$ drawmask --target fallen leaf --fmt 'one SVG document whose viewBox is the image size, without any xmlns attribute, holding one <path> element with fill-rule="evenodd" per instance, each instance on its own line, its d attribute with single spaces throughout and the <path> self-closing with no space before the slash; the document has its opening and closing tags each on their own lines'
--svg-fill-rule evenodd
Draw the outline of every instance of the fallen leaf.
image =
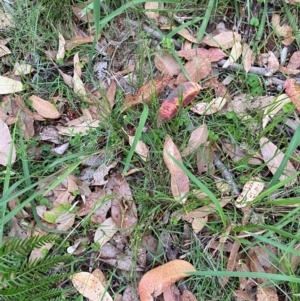
<svg viewBox="0 0 300 301">
<path fill-rule="evenodd" d="M 14 20 L 13 15 L 9 13 L 5 13 L 1 8 L 0 11 L 0 30 L 5 31 L 9 29 L 10 27 L 13 28 L 15 27 L 15 23 Z"/>
<path fill-rule="evenodd" d="M 297 69 L 300 67 L 300 51 L 295 51 L 290 58 L 289 62 L 287 66 L 288 69 L 292 69 L 296 70 Z"/>
<path fill-rule="evenodd" d="M 164 301 L 176 301 L 180 300 L 181 295 L 176 285 L 175 284 L 171 284 L 171 286 L 170 286 L 163 291 L 163 297 Z"/>
<path fill-rule="evenodd" d="M 195 44 L 199 44 L 198 40 L 187 30 L 189 29 L 183 28 L 176 33 L 181 36 L 187 40 Z M 166 25 L 159 27 L 163 30 L 176 30 L 177 28 L 176 26 Z"/>
<path fill-rule="evenodd" d="M 218 97 L 214 99 L 209 103 L 205 102 L 199 102 L 190 110 L 200 115 L 211 115 L 216 113 L 220 111 L 225 105 L 227 101 L 227 99 L 222 97 Z"/>
<path fill-rule="evenodd" d="M 187 62 L 184 67 L 186 71 L 189 76 L 189 80 L 192 82 L 198 83 L 203 78 L 207 77 L 211 70 L 211 64 L 209 60 L 206 57 L 198 55 L 192 60 Z M 183 83 L 188 81 L 187 77 L 185 75 L 182 71 L 178 76 L 175 83 L 177 85 L 179 85 Z"/>
<path fill-rule="evenodd" d="M 15 93 L 19 92 L 23 90 L 23 87 L 22 82 L 7 77 L 1 76 L 0 77 L 0 95 L 6 94 Z"/>
<path fill-rule="evenodd" d="M 0 165 L 7 166 L 8 164 L 12 164 L 15 162 L 16 158 L 16 150 L 13 142 L 11 137 L 9 129 L 6 123 L 0 119 L 0 137 L 1 135 L 0 144 Z M 11 159 L 9 162 L 10 153 L 11 155 Z"/>
<path fill-rule="evenodd" d="M 76 47 L 77 46 L 84 44 L 91 43 L 94 41 L 94 36 L 85 36 L 87 37 L 80 36 L 76 36 L 70 40 L 66 40 L 65 43 L 65 50 L 69 51 Z"/>
<path fill-rule="evenodd" d="M 62 34 L 59 31 L 58 35 L 59 39 L 59 43 L 58 50 L 56 57 L 57 60 L 63 60 L 65 55 L 65 46 L 66 42 Z"/>
<path fill-rule="evenodd" d="M 253 178 L 255 179 L 249 181 L 244 185 L 243 190 L 236 200 L 235 201 L 235 206 L 238 208 L 242 208 L 248 206 L 263 190 L 265 186 L 261 179 L 257 178 Z"/>
<path fill-rule="evenodd" d="M 207 172 L 207 171 L 211 174 L 213 174 L 215 167 L 213 163 L 214 157 L 214 152 L 212 148 L 213 147 L 210 147 L 209 143 L 204 143 L 204 145 L 199 147 L 199 149 L 197 152 L 196 156 L 198 173 L 201 175 L 203 173 Z"/>
<path fill-rule="evenodd" d="M 230 252 L 230 253 L 227 264 L 226 269 L 227 272 L 231 272 L 234 271 L 236 264 L 237 264 L 238 252 L 241 244 L 237 241 L 235 241 Z M 228 283 L 229 277 L 224 277 L 222 280 L 222 285 L 223 287 Z"/>
<path fill-rule="evenodd" d="M 291 44 L 295 39 L 295 37 L 293 34 L 293 29 L 292 27 L 287 25 L 288 24 L 282 24 L 284 25 L 280 26 L 280 15 L 276 14 L 273 14 L 272 17 L 272 26 L 274 27 L 274 31 L 277 36 L 282 37 L 285 39 L 281 43 L 287 46 Z"/>
<path fill-rule="evenodd" d="M 208 216 L 204 216 L 206 217 L 194 218 L 191 224 L 192 226 L 192 228 L 195 234 L 198 234 L 205 226 L 208 220 Z"/>
<path fill-rule="evenodd" d="M 12 54 L 11 53 L 10 49 L 6 46 L 4 45 L 0 45 L 0 57 L 2 57 L 8 54 Z"/>
<path fill-rule="evenodd" d="M 244 70 L 248 73 L 253 63 L 253 52 L 250 47 L 247 43 L 245 43 L 243 44 L 242 53 L 242 59 Z"/>
<path fill-rule="evenodd" d="M 213 37 L 209 36 L 206 36 L 201 42 L 213 47 L 221 48 L 225 50 L 231 48 L 232 48 L 236 41 L 237 42 L 241 42 L 241 35 L 237 33 L 232 31 L 227 31 L 229 32 L 223 32 Z"/>
<path fill-rule="evenodd" d="M 21 76 L 29 74 L 33 71 L 34 71 L 33 67 L 29 64 L 22 64 L 16 63 L 14 67 L 14 75 L 19 75 Z"/>
<path fill-rule="evenodd" d="M 111 83 L 106 93 L 106 95 L 109 105 L 110 109 L 109 107 L 110 112 L 114 106 L 115 102 L 114 102 L 117 89 L 116 81 L 115 80 L 111 80 Z"/>
<path fill-rule="evenodd" d="M 279 299 L 278 294 L 277 296 L 276 288 L 268 287 L 264 286 L 260 287 L 260 285 L 257 289 L 257 291 L 256 295 L 257 301 L 278 301 Z"/>
<path fill-rule="evenodd" d="M 106 164 L 103 164 L 98 167 L 93 176 L 93 180 L 91 184 L 97 186 L 101 186 L 106 184 L 107 183 L 107 179 L 106 179 L 109 172 L 112 168 L 116 166 L 117 162 L 113 162 L 113 163 L 107 166 Z"/>
<path fill-rule="evenodd" d="M 65 83 L 72 89 L 74 88 L 73 81 L 73 80 L 72 76 L 69 75 L 65 73 L 61 70 L 59 68 L 57 69 L 59 73 L 62 77 Z"/>
<path fill-rule="evenodd" d="M 171 92 L 167 98 L 165 99 L 160 108 L 159 115 L 158 119 L 162 121 L 167 121 L 174 117 L 176 114 L 180 106 L 184 107 L 190 104 L 195 98 L 198 94 L 201 88 L 197 83 L 191 82 L 187 82 L 179 86 Z"/>
<path fill-rule="evenodd" d="M 99 120 L 92 120 L 94 121 L 90 121 L 86 122 L 84 121 L 77 125 L 73 126 L 65 127 L 67 126 L 57 126 L 58 131 L 59 129 L 59 134 L 64 135 L 70 136 L 74 136 L 79 133 L 82 135 L 87 135 L 90 129 L 91 130 L 93 128 L 97 128 L 99 125 Z"/>
<path fill-rule="evenodd" d="M 128 107 L 132 107 L 143 103 L 150 104 L 151 100 L 151 97 L 154 97 L 162 92 L 169 81 L 169 77 L 167 76 L 163 76 L 150 81 L 141 87 L 135 95 L 129 94 L 125 96 L 124 103 L 125 107 L 122 110 L 123 113 Z"/>
<path fill-rule="evenodd" d="M 166 165 L 171 175 L 171 187 L 172 193 L 174 198 L 184 204 L 187 198 L 186 195 L 189 191 L 189 179 L 188 177 L 173 160 L 171 157 L 175 158 L 175 159 L 181 163 L 183 163 L 180 153 L 178 149 L 174 143 L 169 135 L 166 135 L 163 151 L 163 158 Z"/>
<path fill-rule="evenodd" d="M 101 247 L 111 239 L 117 232 L 119 230 L 117 225 L 111 217 L 107 219 L 98 227 L 98 228 L 95 233 L 94 238 L 94 242 L 99 244 L 101 250 Z"/>
<path fill-rule="evenodd" d="M 134 151 L 140 156 L 142 160 L 146 162 L 149 156 L 149 149 L 147 145 L 143 142 L 142 141 L 138 141 L 137 143 Z M 133 143 L 135 136 L 132 136 L 128 135 L 129 143 L 131 147 Z"/>
<path fill-rule="evenodd" d="M 186 148 L 181 152 L 182 156 L 183 157 L 184 157 L 192 153 L 193 152 L 201 145 L 207 140 L 208 136 L 208 130 L 206 124 L 204 124 L 200 126 L 192 132 Z"/>
<path fill-rule="evenodd" d="M 222 49 L 215 48 L 211 48 L 207 49 L 203 48 L 197 48 L 193 49 L 186 49 L 178 51 L 177 52 L 177 53 L 179 57 L 183 57 L 187 60 L 192 60 L 196 57 L 198 56 L 205 57 L 211 62 L 216 62 L 228 56 L 228 55 L 221 50 Z"/>
<path fill-rule="evenodd" d="M 284 153 L 279 150 L 275 144 L 269 141 L 266 137 L 262 137 L 260 140 L 261 152 L 264 160 L 268 168 L 272 174 L 276 174 L 275 173 L 280 165 L 284 157 Z M 279 179 L 282 181 L 291 176 L 295 175 L 296 171 L 296 170 L 290 161 L 288 161 L 286 166 L 282 174 Z M 293 179 L 293 180 L 285 185 L 287 187 L 293 185 L 297 180 L 298 179 Z"/>
<path fill-rule="evenodd" d="M 149 18 L 153 20 L 158 24 L 159 14 L 157 11 L 150 11 L 153 10 L 158 10 L 159 6 L 159 3 L 157 2 L 146 2 L 144 7 L 145 9 L 145 13 Z"/>
<path fill-rule="evenodd" d="M 168 50 L 165 50 L 160 53 L 161 54 L 156 54 L 155 57 L 154 61 L 156 68 L 164 74 L 168 75 L 171 79 L 174 76 L 178 75 L 181 71 L 181 68 L 178 63 L 172 55 Z"/>
<path fill-rule="evenodd" d="M 60 117 L 61 114 L 59 113 L 54 104 L 53 104 L 48 101 L 44 100 L 37 96 L 33 95 L 29 97 L 29 98 L 31 106 L 42 116 L 46 118 L 52 119 L 56 119 Z"/>
<path fill-rule="evenodd" d="M 81 273 L 77 273 L 70 277 L 71 280 L 73 285 L 80 294 L 89 299 L 92 301 L 100 301 L 98 300 L 107 301 L 113 301 L 112 297 L 107 293 L 107 289 L 104 287 L 100 281 L 100 279 L 96 277 L 92 274 L 87 272 L 79 272 Z"/>
<path fill-rule="evenodd" d="M 222 67 L 222 68 L 226 68 L 238 60 L 242 53 L 242 46 L 240 42 L 238 41 L 236 41 L 232 47 L 231 52 L 229 55 L 229 57 Z"/>
<path fill-rule="evenodd" d="M 172 260 L 172 261 L 151 270 L 146 273 L 139 282 L 138 289 L 141 301 L 152 301 L 155 299 L 152 297 L 156 297 L 163 293 L 163 291 L 167 288 L 172 284 L 183 278 L 190 277 L 186 272 L 192 272 L 196 270 L 193 265 L 192 265 L 186 261 L 182 260 Z"/>
<path fill-rule="evenodd" d="M 300 72 L 300 70 L 296 70 L 287 68 L 283 66 L 280 66 L 279 68 L 279 72 L 280 72 L 287 75 L 298 75 Z"/>
<path fill-rule="evenodd" d="M 283 85 L 283 89 L 284 88 L 286 93 L 290 98 L 299 112 L 300 112 L 300 88 L 296 81 L 296 79 L 292 78 L 288 78 L 290 79 L 286 79 Z"/>
</svg>

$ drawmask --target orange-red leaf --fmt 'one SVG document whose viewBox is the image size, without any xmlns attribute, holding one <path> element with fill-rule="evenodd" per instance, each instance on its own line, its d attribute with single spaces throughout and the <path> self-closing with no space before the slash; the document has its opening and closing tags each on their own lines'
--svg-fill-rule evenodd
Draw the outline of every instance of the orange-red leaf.
<svg viewBox="0 0 300 301">
<path fill-rule="evenodd" d="M 187 82 L 175 88 L 165 100 L 162 104 L 160 109 L 159 116 L 159 120 L 165 121 L 169 120 L 175 116 L 180 106 L 184 107 L 190 104 L 195 98 L 199 92 L 201 87 L 197 83 L 191 82 Z"/>
<path fill-rule="evenodd" d="M 187 60 L 191 60 L 198 56 L 203 56 L 207 58 L 210 62 L 216 62 L 228 56 L 228 55 L 221 50 L 222 49 L 215 48 L 211 48 L 207 49 L 203 48 L 197 48 L 195 49 L 186 49 L 178 51 L 177 53 L 179 57 L 183 57 Z"/>
<path fill-rule="evenodd" d="M 283 86 L 285 89 L 286 94 L 291 98 L 291 100 L 294 104 L 298 111 L 300 111 L 300 88 L 296 81 L 297 80 L 293 78 L 289 78 L 284 82 Z"/>
</svg>

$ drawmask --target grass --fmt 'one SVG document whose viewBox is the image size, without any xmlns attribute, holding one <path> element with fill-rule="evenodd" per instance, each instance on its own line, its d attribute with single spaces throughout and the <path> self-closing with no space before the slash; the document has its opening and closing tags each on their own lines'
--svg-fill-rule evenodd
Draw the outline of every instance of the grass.
<svg viewBox="0 0 300 301">
<path fill-rule="evenodd" d="M 143 236 L 150 233 L 157 242 L 157 249 L 148 253 L 147 270 L 166 262 L 169 255 L 166 246 L 173 250 L 178 249 L 180 257 L 192 263 L 197 270 L 188 280 L 183 281 L 199 300 L 233 300 L 233 291 L 239 287 L 238 277 L 264 278 L 269 280 L 268 285 L 274 285 L 287 300 L 297 300 L 300 280 L 297 276 L 298 268 L 290 265 L 291 256 L 300 254 L 295 247 L 299 240 L 298 207 L 289 208 L 287 213 L 281 213 L 285 206 L 298 204 L 300 192 L 298 186 L 284 187 L 292 178 L 278 182 L 288 159 L 299 164 L 299 159 L 294 155 L 299 145 L 298 130 L 291 136 L 286 135 L 284 123 L 288 117 L 293 118 L 293 111 L 286 110 L 274 115 L 264 130 L 261 126 L 264 108 L 249 112 L 250 119 L 246 125 L 235 112 L 219 113 L 204 117 L 191 113 L 188 108 L 181 108 L 176 116 L 169 122 L 157 127 L 158 111 L 164 96 L 153 98 L 150 105 L 141 105 L 121 113 L 125 92 L 119 89 L 115 100 L 116 104 L 110 115 L 85 136 L 79 134 L 64 138 L 70 145 L 65 155 L 59 156 L 51 153 L 52 143 L 43 141 L 37 135 L 26 140 L 18 123 L 12 127 L 13 137 L 17 150 L 17 160 L 15 164 L 0 168 L 0 180 L 3 184 L 0 202 L 1 210 L 0 241 L 6 238 L 12 227 L 12 219 L 24 209 L 30 213 L 30 217 L 22 220 L 37 224 L 48 232 L 59 234 L 62 239 L 53 250 L 60 254 L 78 238 L 83 237 L 90 239 L 85 252 L 75 257 L 72 265 L 66 265 L 61 268 L 67 274 L 99 267 L 107 273 L 109 293 L 114 297 L 130 284 L 136 289 L 139 278 L 134 268 L 140 263 L 138 249 Z M 53 189 L 61 184 L 70 174 L 80 175 L 84 158 L 100 153 L 105 153 L 104 165 L 117 160 L 116 170 L 123 174 L 135 168 L 139 171 L 127 177 L 138 211 L 138 222 L 133 228 L 126 245 L 134 261 L 131 270 L 119 273 L 118 269 L 102 261 L 90 261 L 93 255 L 98 254 L 97 245 L 91 241 L 97 226 L 89 220 L 96 207 L 85 217 L 77 217 L 75 230 L 67 231 L 49 230 L 49 226 L 42 226 L 35 208 Z M 91 108 L 67 86 L 57 74 L 49 71 L 49 62 L 44 54 L 44 50 L 58 50 L 58 30 L 68 39 L 72 37 L 74 23 L 70 2 L 53 0 L 31 5 L 29 1 L 17 1 L 12 15 L 18 22 L 18 28 L 7 29 L 4 36 L 13 38 L 9 44 L 12 54 L 1 67 L 1 74 L 12 71 L 15 62 L 33 62 L 38 80 L 32 80 L 32 75 L 24 76 L 23 80 L 28 89 L 21 95 L 26 103 L 29 95 L 36 94 L 48 99 L 59 94 L 69 105 L 69 109 L 80 116 L 83 108 Z M 239 188 L 258 174 L 266 185 L 266 189 L 252 202 L 251 217 L 260 216 L 265 222 L 242 224 L 243 212 L 230 204 L 222 208 L 218 202 L 225 197 L 233 197 L 231 191 L 227 196 L 216 187 L 215 179 L 223 177 L 218 170 L 208 173 L 198 174 L 195 153 L 185 157 L 182 164 L 173 159 L 190 179 L 190 191 L 187 203 L 182 205 L 173 199 L 170 186 L 170 174 L 163 161 L 162 153 L 165 135 L 170 135 L 180 151 L 186 147 L 191 131 L 204 123 L 209 127 L 209 146 L 219 153 L 227 169 L 231 171 Z M 164 33 L 165 43 L 174 37 L 179 43 L 182 38 L 176 34 L 181 28 L 190 27 L 200 41 L 225 14 L 229 20 L 236 12 L 238 2 L 216 1 L 203 2 L 202 6 L 194 1 L 177 2 L 171 1 L 156 1 L 165 4 L 165 8 L 159 10 L 163 16 L 190 17 L 183 25 L 172 31 Z M 104 46 L 104 52 L 112 47 L 117 58 L 130 54 L 138 68 L 129 84 L 135 90 L 157 76 L 153 62 L 153 57 L 157 51 L 141 27 L 117 48 L 114 43 Z M 107 1 L 108 13 L 103 12 L 100 1 L 95 1 L 88 6 L 94 14 L 94 27 L 88 29 L 97 35 L 101 33 L 107 40 L 115 41 L 120 30 L 115 20 L 127 21 L 131 18 L 144 21 L 143 1 L 122 1 L 112 4 Z M 241 245 L 240 256 L 251 259 L 251 249 L 257 245 L 269 254 L 268 260 L 276 266 L 276 273 L 266 273 L 226 271 L 229 253 L 225 251 L 212 251 L 208 244 L 221 238 L 226 237 L 229 242 L 239 241 Z M 265 94 L 267 87 L 263 86 L 264 79 L 260 77 L 252 78 L 241 70 L 236 72 L 221 69 L 219 78 L 223 79 L 230 73 L 234 79 L 228 88 L 231 95 L 247 94 L 255 97 Z M 262 135 L 279 145 L 285 156 L 275 174 L 271 175 L 265 163 L 251 165 L 247 161 L 260 150 L 259 139 Z M 95 50 L 96 39 L 92 46 L 82 45 L 69 52 L 70 60 L 77 51 L 81 58 L 88 56 L 84 69 L 84 82 L 95 85 L 102 97 L 106 98 L 106 90 L 101 87 L 91 67 L 98 60 L 103 59 Z M 195 234 L 188 223 L 179 217 L 186 213 L 212 202 L 217 208 L 200 234 Z M 267 43 L 258 44 L 266 35 L 262 30 L 269 26 L 266 1 L 260 12 L 260 25 L 250 38 L 258 53 Z M 230 159 L 227 152 L 222 149 L 221 141 L 229 142 L 240 146 L 249 153 L 240 162 Z M 145 142 L 151 150 L 149 159 L 146 163 L 134 152 L 137 141 Z M 211 101 L 215 95 L 212 89 L 202 90 L 196 101 Z M 36 123 L 40 128 L 57 124 L 50 120 Z M 80 300 L 80 294 L 72 290 L 68 300 Z M 207 196 L 198 200 L 193 189 L 205 192 Z M 135 134 L 135 140 L 130 147 L 126 133 Z M 222 288 L 221 283 L 222 277 L 231 277 L 228 285 Z M 9 210 L 7 205 L 13 200 L 19 201 L 16 208 Z M 169 48 L 177 60 L 183 65 L 171 43 Z M 274 246 L 278 251 L 277 255 L 267 250 L 266 246 Z M 292 9 L 285 4 L 282 10 L 293 14 Z M 236 238 L 241 233 L 248 234 L 251 238 Z M 116 72 L 112 63 L 107 74 Z M 73 288 L 67 278 L 64 286 Z M 197 7 L 209 7 L 204 12 Z M 41 188 L 44 182 L 47 186 L 46 191 Z M 255 234 L 260 230 L 266 231 L 260 235 Z M 274 34 L 269 27 L 268 36 Z M 248 2 L 241 2 L 247 8 Z M 159 30 L 151 21 L 151 26 Z M 256 125 L 255 130 L 250 125 Z"/>
</svg>

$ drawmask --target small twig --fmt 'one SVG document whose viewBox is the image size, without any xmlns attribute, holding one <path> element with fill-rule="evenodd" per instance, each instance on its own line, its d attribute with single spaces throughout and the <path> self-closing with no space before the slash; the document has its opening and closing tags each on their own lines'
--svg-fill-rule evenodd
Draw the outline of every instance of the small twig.
<svg viewBox="0 0 300 301">
<path fill-rule="evenodd" d="M 256 67 L 251 67 L 248 73 L 251 73 L 264 76 L 269 77 L 273 75 L 273 72 L 270 70 L 266 68 Z M 243 70 L 243 66 L 237 63 L 233 63 L 226 68 L 223 68 L 225 69 L 235 71 L 239 70 Z M 222 67 L 225 64 L 226 60 L 224 59 L 217 62 L 218 66 Z"/>
<path fill-rule="evenodd" d="M 214 164 L 218 170 L 222 173 L 222 175 L 226 181 L 231 187 L 234 194 L 235 195 L 239 195 L 240 193 L 239 189 L 238 189 L 237 185 L 234 180 L 234 176 L 232 174 L 227 168 L 224 163 L 220 160 L 220 155 L 217 155 L 215 159 L 214 160 Z"/>
<path fill-rule="evenodd" d="M 143 30 L 149 34 L 150 36 L 159 41 L 161 41 L 162 40 L 164 36 L 159 32 L 144 24 L 142 24 L 142 26 Z M 173 42 L 175 47 L 177 50 L 181 50 L 182 48 L 181 46 L 176 40 L 172 39 Z M 141 25 L 137 22 L 133 20 L 129 20 L 130 23 L 134 26 L 139 26 Z"/>
</svg>

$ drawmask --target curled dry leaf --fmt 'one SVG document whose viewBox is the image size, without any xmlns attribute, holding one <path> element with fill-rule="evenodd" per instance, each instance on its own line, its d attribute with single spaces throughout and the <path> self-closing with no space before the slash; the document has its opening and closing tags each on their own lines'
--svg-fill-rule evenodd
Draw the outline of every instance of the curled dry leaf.
<svg viewBox="0 0 300 301">
<path fill-rule="evenodd" d="M 229 32 L 223 32 L 213 37 L 209 36 L 206 36 L 201 42 L 213 47 L 221 48 L 225 50 L 231 48 L 232 48 L 236 41 L 237 42 L 241 42 L 241 35 L 237 33 L 232 31 L 227 31 Z"/>
<path fill-rule="evenodd" d="M 125 106 L 122 110 L 123 113 L 128 107 L 132 107 L 143 103 L 150 104 L 151 101 L 151 97 L 153 97 L 159 94 L 163 91 L 165 87 L 168 83 L 170 78 L 166 75 L 167 76 L 160 77 L 150 81 L 141 87 L 135 95 L 129 94 L 125 96 L 124 103 Z"/>
<path fill-rule="evenodd" d="M 268 168 L 272 174 L 275 174 L 282 161 L 284 158 L 284 153 L 279 150 L 275 144 L 269 141 L 266 137 L 262 137 L 260 140 L 261 152 L 264 160 Z M 286 166 L 282 174 L 279 179 L 282 181 L 291 176 L 295 175 L 296 171 L 296 170 L 290 161 L 288 161 Z M 298 179 L 295 179 L 285 185 L 286 187 L 289 186 L 293 185 L 297 180 Z"/>
<path fill-rule="evenodd" d="M 186 272 L 193 272 L 196 270 L 193 265 L 192 265 L 186 261 L 182 260 L 172 260 L 172 261 L 151 270 L 144 275 L 139 283 L 138 288 L 139 293 L 141 301 L 154 301 L 153 297 L 156 297 L 163 293 L 164 290 L 172 284 L 183 278 L 190 277 Z"/>
<path fill-rule="evenodd" d="M 195 151 L 195 150 L 207 140 L 208 136 L 208 130 L 206 124 L 204 124 L 200 126 L 192 132 L 186 148 L 182 151 L 182 155 L 183 157 L 188 155 Z"/>
<path fill-rule="evenodd" d="M 198 56 L 205 57 L 211 62 L 216 62 L 228 56 L 228 55 L 221 50 L 222 49 L 215 48 L 211 48 L 207 49 L 203 48 L 198 48 L 194 49 L 186 49 L 178 51 L 177 52 L 177 53 L 179 57 L 183 57 L 187 60 L 192 60 L 196 57 Z"/>
<path fill-rule="evenodd" d="M 206 57 L 199 55 L 195 57 L 192 60 L 187 62 L 184 66 L 186 71 L 189 76 L 189 80 L 196 83 L 200 81 L 201 79 L 206 78 L 209 74 L 211 70 L 211 63 Z M 185 75 L 182 71 L 178 76 L 175 83 L 177 85 L 179 85 L 184 82 L 187 82 L 188 80 Z"/>
<path fill-rule="evenodd" d="M 177 75 L 181 72 L 181 68 L 178 63 L 172 55 L 168 50 L 164 50 L 162 53 L 158 54 L 155 55 L 154 63 L 155 63 L 156 68 L 164 74 L 169 75 L 171 79 L 172 77 Z"/>
<path fill-rule="evenodd" d="M 64 59 L 65 53 L 65 46 L 66 42 L 62 34 L 60 32 L 58 33 L 59 39 L 59 46 L 58 51 L 56 57 L 57 60 L 61 60 Z"/>
<path fill-rule="evenodd" d="M 33 95 L 29 97 L 29 99 L 31 102 L 31 106 L 42 116 L 46 118 L 52 119 L 56 119 L 60 117 L 61 114 L 59 113 L 54 104 L 50 103 L 50 102 L 43 99 L 34 95 Z"/>
<path fill-rule="evenodd" d="M 190 109 L 194 112 L 200 115 L 211 115 L 216 113 L 220 111 L 225 105 L 227 101 L 227 99 L 222 97 L 218 97 L 214 99 L 209 103 L 203 102 L 198 103 L 192 108 Z"/>
<path fill-rule="evenodd" d="M 187 82 L 175 88 L 164 101 L 161 106 L 158 119 L 162 121 L 167 121 L 174 117 L 176 114 L 180 106 L 181 103 L 183 108 L 184 107 L 190 104 L 195 98 L 199 92 L 201 87 L 197 83 L 191 82 Z"/>
<path fill-rule="evenodd" d="M 239 195 L 235 202 L 235 206 L 238 208 L 242 208 L 248 206 L 250 202 L 251 202 L 263 191 L 265 184 L 258 178 L 252 179 L 254 180 L 249 181 L 244 185 L 242 193 Z"/>
<path fill-rule="evenodd" d="M 286 94 L 290 97 L 291 101 L 292 101 L 299 112 L 300 112 L 300 88 L 296 81 L 296 79 L 292 78 L 286 79 L 283 85 L 283 89 L 284 87 L 285 89 Z"/>
<path fill-rule="evenodd" d="M 100 300 L 105 301 L 113 301 L 112 297 L 107 293 L 107 289 L 103 286 L 99 278 L 95 277 L 93 274 L 86 272 L 81 272 L 72 276 L 71 279 L 73 285 L 80 294 L 89 299 L 92 301 L 96 301 Z"/>
<path fill-rule="evenodd" d="M 174 198 L 182 203 L 185 203 L 186 199 L 185 195 L 189 192 L 189 179 L 188 177 L 173 160 L 172 157 L 181 163 L 183 162 L 180 153 L 178 149 L 172 140 L 170 136 L 167 135 L 165 141 L 163 151 L 163 159 L 169 170 L 171 175 L 171 187 L 172 193 Z"/>
<path fill-rule="evenodd" d="M 147 161 L 147 160 L 149 156 L 149 149 L 147 145 L 143 142 L 142 141 L 138 141 L 134 151 L 140 156 L 143 161 Z M 129 142 L 130 146 L 132 146 L 135 136 L 132 136 L 128 135 Z"/>
<path fill-rule="evenodd" d="M 6 123 L 0 119 L 0 137 L 1 135 L 0 144 L 0 165 L 7 166 L 7 164 L 14 163 L 16 159 L 16 150 L 11 137 L 9 129 Z M 11 154 L 11 160 L 9 163 L 10 152 Z"/>
<path fill-rule="evenodd" d="M 231 52 L 228 59 L 227 60 L 222 67 L 222 68 L 226 68 L 238 60 L 242 53 L 242 46 L 240 42 L 238 41 L 236 41 L 232 47 Z"/>
<path fill-rule="evenodd" d="M 22 82 L 6 77 L 2 76 L 0 76 L 0 95 L 8 94 L 13 93 L 19 92 L 23 90 L 23 87 Z"/>
</svg>

